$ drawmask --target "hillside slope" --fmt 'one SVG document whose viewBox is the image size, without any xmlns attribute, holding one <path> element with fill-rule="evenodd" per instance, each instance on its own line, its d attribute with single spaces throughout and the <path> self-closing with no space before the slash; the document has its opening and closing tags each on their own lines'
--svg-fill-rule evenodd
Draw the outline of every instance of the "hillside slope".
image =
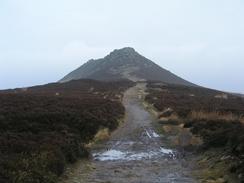
<svg viewBox="0 0 244 183">
<path fill-rule="evenodd" d="M 78 80 L 65 83 L 53 83 L 45 85 L 19 89 L 0 91 L 0 182 L 3 183 L 38 183 L 42 182 L 49 183 L 53 183 L 57 182 L 57 177 L 63 173 L 67 164 L 75 162 L 78 158 L 87 157 L 88 153 L 87 148 L 84 144 L 88 143 L 92 140 L 99 130 L 104 129 L 110 132 L 118 126 L 120 120 L 124 115 L 124 108 L 121 102 L 124 91 L 134 84 L 126 81 L 114 82 L 103 82 L 88 80 Z"/>
<path fill-rule="evenodd" d="M 60 80 L 60 82 L 65 82 L 78 79 L 85 78 L 100 80 L 106 80 L 104 81 L 110 80 L 129 79 L 133 81 L 148 80 L 160 81 L 168 83 L 185 85 L 189 86 L 193 86 L 194 84 L 187 81 L 177 76 L 169 71 L 162 68 L 150 60 L 144 57 L 138 53 L 132 48 L 126 47 L 128 48 L 123 48 L 112 52 L 107 56 L 101 59 L 93 60 L 93 59 L 84 64 L 80 67 L 70 73 Z"/>
<path fill-rule="evenodd" d="M 147 85 L 148 91 L 147 89 L 148 94 L 145 98 L 146 102 L 152 105 L 158 112 L 158 122 L 163 130 L 165 136 L 175 133 L 175 129 L 179 127 L 179 129 L 188 132 L 189 131 L 197 137 L 201 138 L 200 142 L 196 138 L 188 136 L 180 140 L 183 135 L 173 140 L 172 143 L 176 143 L 178 145 L 184 145 L 184 149 L 192 151 L 196 146 L 198 163 L 202 172 L 195 171 L 194 174 L 200 173 L 199 177 L 203 180 L 207 180 L 210 179 L 212 181 L 200 181 L 203 182 L 230 182 L 234 183 L 244 182 L 243 171 L 244 173 L 244 101 L 241 97 L 220 91 L 204 88 L 165 84 L 163 83 L 151 82 Z"/>
</svg>

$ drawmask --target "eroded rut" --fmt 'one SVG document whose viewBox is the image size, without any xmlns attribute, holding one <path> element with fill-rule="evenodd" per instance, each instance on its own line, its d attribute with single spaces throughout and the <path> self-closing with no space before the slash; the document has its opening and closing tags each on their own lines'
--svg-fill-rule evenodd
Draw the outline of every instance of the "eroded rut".
<svg viewBox="0 0 244 183">
<path fill-rule="evenodd" d="M 65 183 L 141 183 L 175 183 L 173 182 L 185 183 L 198 182 L 191 177 L 191 168 L 183 163 L 177 151 L 173 149 L 169 149 L 166 144 L 168 143 L 166 139 L 168 139 L 157 133 L 153 126 L 154 117 L 142 106 L 143 98 L 143 92 L 145 88 L 145 84 L 138 84 L 134 87 L 129 89 L 125 94 L 123 102 L 126 109 L 126 116 L 125 123 L 117 130 L 113 133 L 109 141 L 94 148 L 92 152 L 93 158 L 90 160 L 80 162 L 74 167 L 67 170 L 66 177 L 62 182 Z"/>
</svg>

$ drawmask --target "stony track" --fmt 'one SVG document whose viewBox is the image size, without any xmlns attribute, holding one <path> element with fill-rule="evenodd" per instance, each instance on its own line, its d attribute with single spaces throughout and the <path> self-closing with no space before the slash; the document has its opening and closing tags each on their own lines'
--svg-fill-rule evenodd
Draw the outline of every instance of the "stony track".
<svg viewBox="0 0 244 183">
<path fill-rule="evenodd" d="M 167 139 L 157 132 L 153 124 L 155 120 L 152 114 L 151 114 L 142 106 L 145 87 L 145 84 L 141 83 L 127 90 L 124 96 L 123 102 L 126 109 L 126 114 L 125 123 L 111 135 L 111 138 L 105 143 L 98 146 L 91 151 L 93 156 L 91 160 L 83 160 L 76 164 L 75 167 L 68 169 L 61 183 L 191 183 L 198 182 L 191 177 L 191 165 L 183 162 L 176 150 L 167 147 Z"/>
</svg>

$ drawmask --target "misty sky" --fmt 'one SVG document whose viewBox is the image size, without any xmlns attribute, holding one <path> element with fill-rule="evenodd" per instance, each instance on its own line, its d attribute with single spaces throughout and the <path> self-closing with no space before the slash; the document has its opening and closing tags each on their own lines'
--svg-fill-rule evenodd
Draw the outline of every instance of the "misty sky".
<svg viewBox="0 0 244 183">
<path fill-rule="evenodd" d="M 15 0 L 0 0 L 0 89 L 42 84 L 59 80 L 66 74 L 90 59 L 103 57 L 114 49 L 128 46 L 133 47 L 141 54 L 154 61 L 161 66 L 190 81 L 204 86 L 229 91 L 240 92 L 244 93 L 244 0 L 238 0 L 119 0 Z"/>
</svg>

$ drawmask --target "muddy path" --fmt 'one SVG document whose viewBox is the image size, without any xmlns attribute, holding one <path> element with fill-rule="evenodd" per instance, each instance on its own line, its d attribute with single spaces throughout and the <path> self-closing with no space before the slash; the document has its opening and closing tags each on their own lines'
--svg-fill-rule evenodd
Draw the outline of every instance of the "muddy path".
<svg viewBox="0 0 244 183">
<path fill-rule="evenodd" d="M 155 117 L 143 107 L 143 95 L 145 88 L 145 84 L 140 83 L 126 91 L 123 101 L 126 111 L 125 123 L 117 130 L 112 134 L 110 140 L 93 148 L 92 153 L 93 157 L 89 160 L 83 160 L 77 163 L 75 167 L 69 168 L 63 178 L 62 183 L 151 183 L 187 183 L 198 182 L 192 178 L 191 173 L 192 168 L 190 164 L 183 160 L 177 151 L 168 147 L 169 143 L 163 134 L 158 133 L 154 125 Z"/>
</svg>

